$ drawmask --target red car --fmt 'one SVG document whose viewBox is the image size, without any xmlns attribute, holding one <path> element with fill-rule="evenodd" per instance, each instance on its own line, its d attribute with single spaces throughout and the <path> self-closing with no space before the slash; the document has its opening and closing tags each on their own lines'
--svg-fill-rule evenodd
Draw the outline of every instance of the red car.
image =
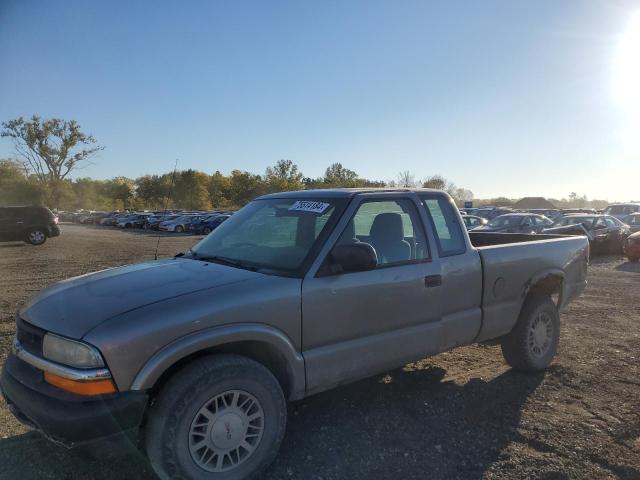
<svg viewBox="0 0 640 480">
<path fill-rule="evenodd" d="M 630 261 L 640 261 L 640 231 L 629 236 L 625 244 L 625 253 L 627 257 L 628 257 Z"/>
</svg>

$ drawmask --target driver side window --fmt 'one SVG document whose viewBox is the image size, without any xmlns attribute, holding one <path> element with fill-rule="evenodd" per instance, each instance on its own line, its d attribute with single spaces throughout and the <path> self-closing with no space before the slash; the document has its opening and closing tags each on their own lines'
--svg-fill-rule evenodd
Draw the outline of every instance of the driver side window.
<svg viewBox="0 0 640 480">
<path fill-rule="evenodd" d="M 377 256 L 378 267 L 383 266 L 421 261 L 430 258 L 424 230 L 414 203 L 407 199 L 395 199 L 393 200 L 375 200 L 362 202 L 339 239 L 336 245 L 344 245 L 356 243 L 367 243 L 373 247 Z"/>
</svg>

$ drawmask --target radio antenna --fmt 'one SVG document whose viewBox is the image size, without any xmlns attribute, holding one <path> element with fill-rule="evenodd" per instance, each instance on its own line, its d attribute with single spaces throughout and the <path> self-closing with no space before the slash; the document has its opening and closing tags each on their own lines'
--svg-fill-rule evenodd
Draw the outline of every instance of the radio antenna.
<svg viewBox="0 0 640 480">
<path fill-rule="evenodd" d="M 175 182 L 175 178 L 177 170 L 178 160 L 176 158 L 173 172 L 171 177 L 171 181 L 167 197 L 166 196 L 164 211 L 165 217 L 168 210 L 168 206 L 172 193 Z M 154 259 L 158 261 L 158 254 L 159 246 L 161 235 L 162 234 L 158 233 Z"/>
</svg>

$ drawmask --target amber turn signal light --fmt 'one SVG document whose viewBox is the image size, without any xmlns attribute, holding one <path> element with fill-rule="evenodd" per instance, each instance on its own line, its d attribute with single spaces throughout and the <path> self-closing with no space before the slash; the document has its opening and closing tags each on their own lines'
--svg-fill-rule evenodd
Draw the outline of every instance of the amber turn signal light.
<svg viewBox="0 0 640 480">
<path fill-rule="evenodd" d="M 88 381 L 77 381 L 64 378 L 46 371 L 44 374 L 44 378 L 46 382 L 63 390 L 79 395 L 92 396 L 109 394 L 117 392 L 115 385 L 111 379 L 107 379 Z"/>
</svg>

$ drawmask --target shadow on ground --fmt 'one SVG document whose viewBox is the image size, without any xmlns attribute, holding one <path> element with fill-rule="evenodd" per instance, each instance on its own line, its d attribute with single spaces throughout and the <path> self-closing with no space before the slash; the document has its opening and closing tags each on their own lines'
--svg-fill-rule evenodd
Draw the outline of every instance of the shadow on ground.
<svg viewBox="0 0 640 480">
<path fill-rule="evenodd" d="M 26 243 L 22 242 L 9 242 L 7 243 L 0 243 L 0 248 L 9 248 L 22 247 L 26 247 L 27 245 Z"/>
<path fill-rule="evenodd" d="M 523 406 L 529 396 L 543 380 L 544 374 L 525 375 L 509 371 L 489 381 L 474 379 L 463 385 L 444 380 L 446 372 L 441 368 L 413 369 L 409 366 L 380 377 L 369 379 L 303 400 L 290 405 L 288 430 L 280 454 L 264 478 L 341 479 L 478 478 L 498 459 L 504 447 L 519 437 L 517 431 Z M 144 456 L 137 454 L 106 461 L 92 461 L 48 443 L 36 433 L 31 433 L 0 440 L 0 477 L 26 480 L 47 478 L 140 479 L 154 478 Z"/>
<path fill-rule="evenodd" d="M 640 273 L 640 262 L 632 262 L 628 261 L 618 266 L 617 265 L 616 270 L 625 272 L 636 273 Z"/>
</svg>

